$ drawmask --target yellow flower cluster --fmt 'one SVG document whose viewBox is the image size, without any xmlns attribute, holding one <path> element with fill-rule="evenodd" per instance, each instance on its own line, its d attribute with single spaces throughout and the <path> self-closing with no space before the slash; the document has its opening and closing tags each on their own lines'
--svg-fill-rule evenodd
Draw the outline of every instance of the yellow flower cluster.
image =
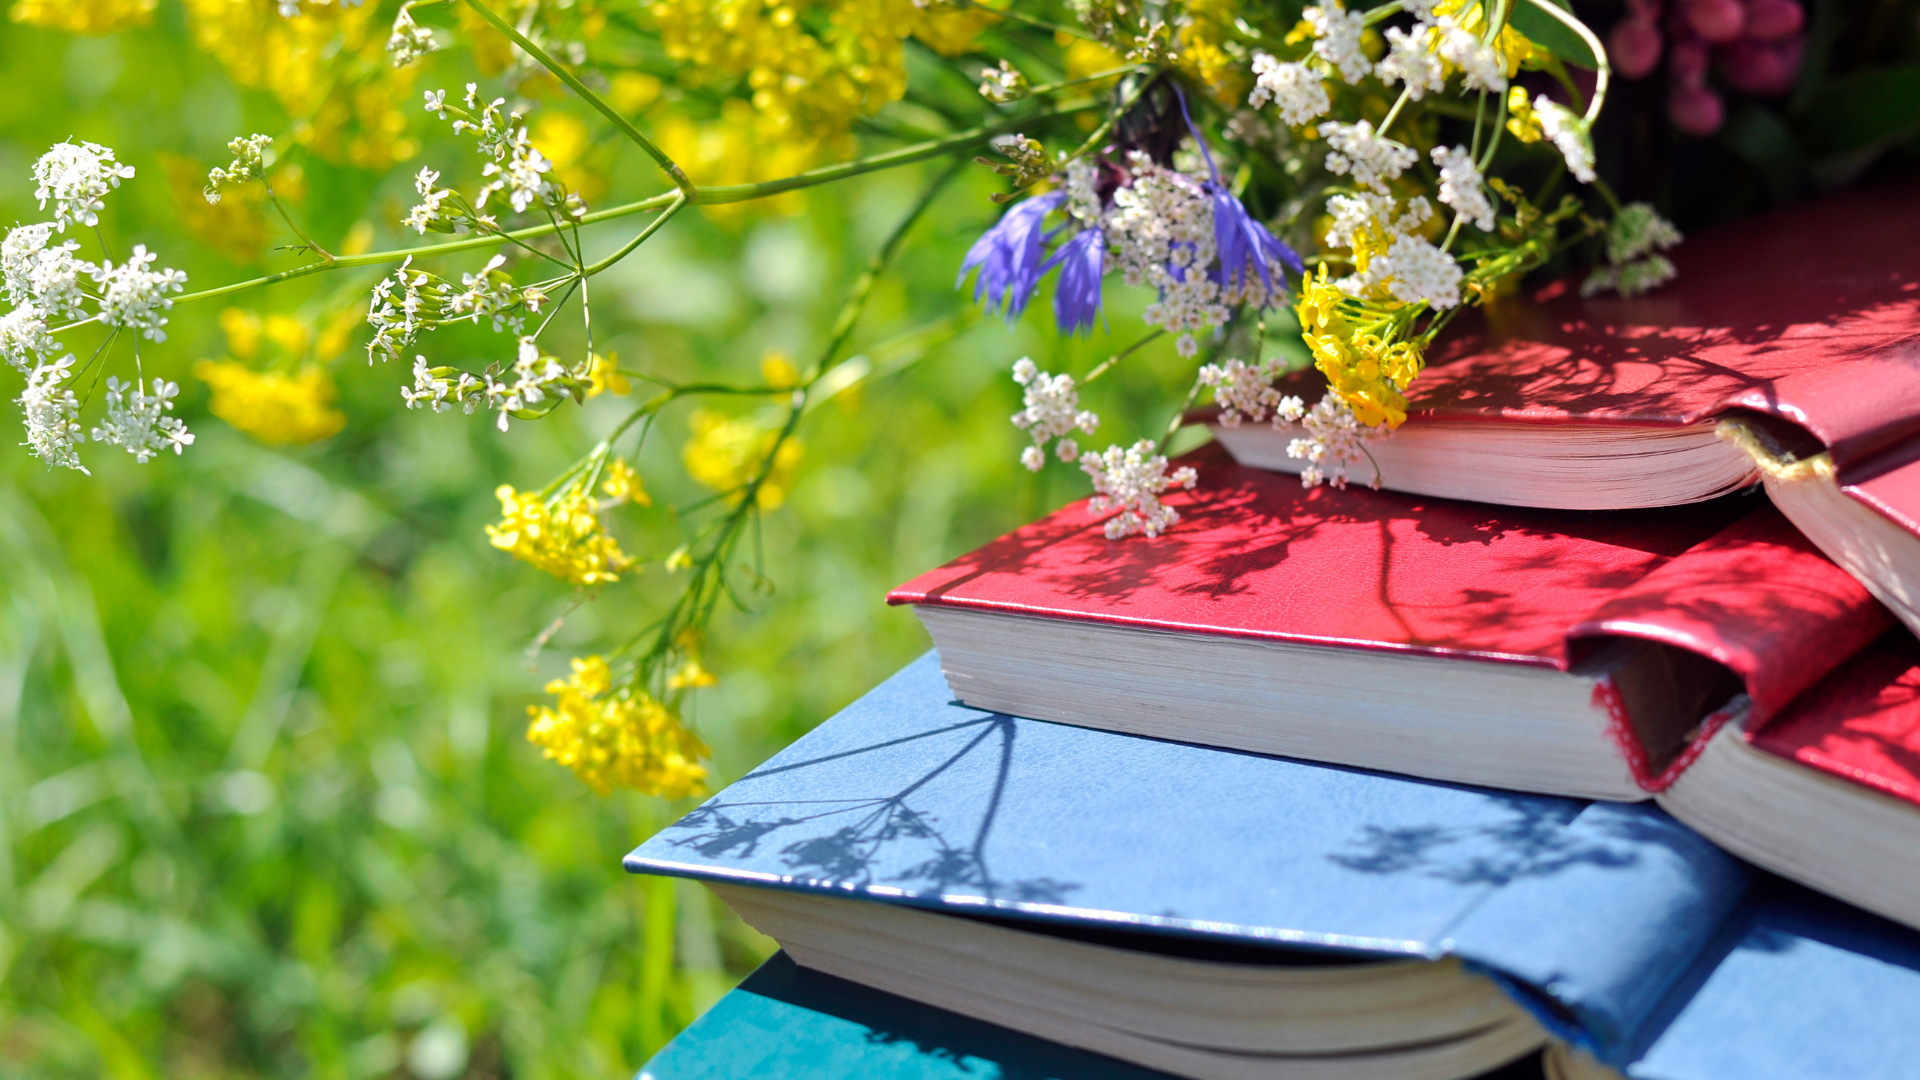
<svg viewBox="0 0 1920 1080">
<path fill-rule="evenodd" d="M 148 25 L 158 0 L 15 0 L 9 13 L 11 21 L 73 33 L 95 35 L 107 34 L 127 27 Z"/>
<path fill-rule="evenodd" d="M 304 445 L 323 440 L 339 432 L 347 422 L 344 414 L 331 407 L 336 392 L 326 371 L 315 365 L 303 366 L 296 376 L 278 372 L 256 372 L 241 362 L 202 360 L 194 366 L 194 374 L 209 385 L 213 394 L 209 410 L 230 425 L 266 443 Z"/>
<path fill-rule="evenodd" d="M 273 4 L 254 0 L 184 0 L 197 44 L 215 57 L 239 85 L 271 92 L 289 116 L 307 121 L 296 128 L 296 140 L 326 159 L 379 170 L 413 155 L 418 147 L 405 136 L 409 115 L 418 111 L 417 95 L 412 92 L 415 68 L 393 68 L 384 49 L 391 27 L 380 16 L 381 5 L 305 5 L 299 18 L 285 19 Z"/>
<path fill-rule="evenodd" d="M 1348 314 L 1355 303 L 1329 279 L 1324 263 L 1315 277 L 1304 279 L 1296 311 L 1316 365 L 1328 379 L 1329 386 L 1345 400 L 1361 424 L 1398 426 L 1406 419 L 1406 401 L 1402 393 L 1425 366 L 1420 346 L 1408 341 L 1391 342 L 1379 334 L 1360 332 Z"/>
<path fill-rule="evenodd" d="M 1185 21 L 1176 34 L 1176 66 L 1207 87 L 1222 105 L 1233 106 L 1244 100 L 1248 87 L 1247 58 L 1234 56 L 1224 46 L 1236 37 L 1233 26 L 1240 5 L 1232 0 L 1189 0 Z"/>
<path fill-rule="evenodd" d="M 1509 91 L 1507 101 L 1509 116 L 1506 127 L 1521 143 L 1534 143 L 1542 139 L 1545 133 L 1529 100 L 1526 89 L 1520 86 L 1512 86 Z"/>
<path fill-rule="evenodd" d="M 769 474 L 756 493 L 757 506 L 771 512 L 783 503 L 804 450 L 798 440 L 789 437 L 775 451 L 773 447 L 778 434 L 749 418 L 730 418 L 723 414 L 703 409 L 694 411 L 689 420 L 692 436 L 683 449 L 682 458 L 689 475 L 703 485 L 738 498 L 742 489 L 764 468 L 769 468 L 768 455 L 773 454 Z"/>
<path fill-rule="evenodd" d="M 549 682 L 544 690 L 555 698 L 553 706 L 529 706 L 528 740 L 542 749 L 546 757 L 572 769 L 580 779 L 604 797 L 617 785 L 671 800 L 702 793 L 707 769 L 698 762 L 708 749 L 673 711 L 638 687 L 613 688 L 610 666 L 602 656 L 573 659 L 571 677 Z"/>
<path fill-rule="evenodd" d="M 502 506 L 502 521 L 497 525 L 489 525 L 484 528 L 493 546 L 574 585 L 590 586 L 618 581 L 619 573 L 633 565 L 634 560 L 621 551 L 615 539 L 605 532 L 593 494 L 582 485 L 568 486 L 550 500 L 535 492 L 517 492 L 511 485 L 501 485 L 495 493 Z"/>
<path fill-rule="evenodd" d="M 755 118 L 762 149 L 783 143 L 811 146 L 843 138 L 857 119 L 904 95 L 906 84 L 903 40 L 914 36 L 944 56 L 967 51 L 979 31 L 999 17 L 989 12 L 918 4 L 913 0 L 660 0 L 647 9 L 670 57 L 717 81 L 745 78 L 753 112 L 721 120 L 731 128 L 742 118 Z"/>
</svg>

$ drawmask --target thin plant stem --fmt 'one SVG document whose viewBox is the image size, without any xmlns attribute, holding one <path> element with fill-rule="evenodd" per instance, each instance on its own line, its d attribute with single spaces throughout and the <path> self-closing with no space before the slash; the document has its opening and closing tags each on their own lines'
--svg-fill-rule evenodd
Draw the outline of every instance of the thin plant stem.
<svg viewBox="0 0 1920 1080">
<path fill-rule="evenodd" d="M 1082 381 L 1081 386 L 1089 384 L 1103 375 L 1120 361 L 1156 339 L 1164 335 L 1166 331 L 1162 328 L 1153 330 L 1131 345 L 1102 362 L 1089 372 Z"/>
<path fill-rule="evenodd" d="M 270 184 L 263 177 L 262 182 L 269 200 L 279 215 L 292 232 L 311 250 L 325 262 L 330 264 L 335 257 L 310 237 L 294 220 L 277 197 Z"/>
<path fill-rule="evenodd" d="M 479 0 L 466 0 L 469 7 L 506 36 L 587 102 L 604 115 L 631 140 L 650 156 L 688 201 L 700 201 L 701 193 L 678 165 L 651 141 L 631 122 L 537 44 Z"/>
<path fill-rule="evenodd" d="M 675 191 L 673 200 L 630 241 L 608 257 L 582 269 L 582 274 L 586 277 L 595 276 L 619 262 L 646 241 L 688 203 L 681 193 Z"/>
<path fill-rule="evenodd" d="M 1579 36 L 1588 47 L 1596 62 L 1596 82 L 1593 95 L 1583 116 L 1583 123 L 1590 124 L 1596 119 L 1604 104 L 1610 83 L 1611 67 L 1605 47 L 1590 28 L 1570 13 L 1560 8 L 1549 0 L 1524 0 L 1560 22 Z"/>
</svg>

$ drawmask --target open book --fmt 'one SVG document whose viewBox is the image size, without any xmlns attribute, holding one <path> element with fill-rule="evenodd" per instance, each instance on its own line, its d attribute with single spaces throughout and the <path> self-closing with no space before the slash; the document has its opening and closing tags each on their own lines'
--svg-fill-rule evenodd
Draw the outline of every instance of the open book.
<svg viewBox="0 0 1920 1080">
<path fill-rule="evenodd" d="M 1183 521 L 1153 541 L 1111 541 L 1079 502 L 899 587 L 889 601 L 913 604 L 933 636 L 954 696 L 970 705 L 1028 717 L 1512 789 L 1621 800 L 1641 799 L 1665 787 L 1723 722 L 1746 708 L 1762 723 L 1892 625 L 1886 611 L 1760 498 L 1738 496 L 1683 508 L 1601 514 L 1504 508 L 1389 493 L 1302 488 L 1288 477 L 1234 465 L 1211 448 L 1186 459 L 1200 470 L 1199 488 L 1167 497 Z"/>
<path fill-rule="evenodd" d="M 1018 719 L 950 704 L 934 657 L 926 656 L 644 844 L 626 859 L 629 870 L 704 880 L 802 965 L 1019 1031 L 1188 1077 L 1454 1080 L 1530 1053 L 1553 1030 L 1605 1054 L 1636 1045 L 1664 1002 L 1737 916 L 1753 878 L 1746 868 L 1656 808 L 1482 790 Z"/>
</svg>

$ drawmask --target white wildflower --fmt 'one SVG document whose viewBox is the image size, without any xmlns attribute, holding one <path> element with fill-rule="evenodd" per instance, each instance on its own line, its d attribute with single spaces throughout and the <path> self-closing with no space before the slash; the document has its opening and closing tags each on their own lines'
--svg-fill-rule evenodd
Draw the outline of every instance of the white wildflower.
<svg viewBox="0 0 1920 1080">
<path fill-rule="evenodd" d="M 1045 463 L 1044 451 L 1048 441 L 1058 439 L 1055 450 L 1061 461 L 1073 461 L 1079 454 L 1078 444 L 1070 438 L 1061 438 L 1076 429 L 1091 435 L 1100 422 L 1096 413 L 1079 408 L 1076 381 L 1068 374 L 1050 375 L 1039 370 L 1029 358 L 1022 357 L 1013 367 L 1013 379 L 1024 388 L 1022 410 L 1011 417 L 1011 422 L 1032 436 L 1033 444 L 1022 453 L 1021 461 L 1029 470 L 1036 471 Z"/>
<path fill-rule="evenodd" d="M 486 382 L 470 373 L 450 368 L 434 368 L 429 366 L 424 356 L 416 355 L 413 370 L 414 384 L 410 387 L 402 386 L 401 393 L 409 409 L 425 407 L 436 413 L 448 411 L 457 405 L 468 415 L 487 402 Z"/>
<path fill-rule="evenodd" d="M 1680 243 L 1683 237 L 1674 225 L 1659 214 L 1650 203 L 1634 202 L 1625 205 L 1616 213 L 1606 232 L 1606 247 L 1609 261 L 1616 264 L 1625 264 L 1657 250 L 1668 250 Z"/>
<path fill-rule="evenodd" d="M 1101 453 L 1088 453 L 1081 458 L 1080 465 L 1092 482 L 1095 493 L 1089 503 L 1089 511 L 1097 515 L 1116 509 L 1121 512 L 1105 522 L 1104 533 L 1111 540 L 1139 533 L 1151 538 L 1181 520 L 1177 510 L 1162 503 L 1159 496 L 1172 487 L 1194 488 L 1198 476 L 1192 467 L 1182 467 L 1168 475 L 1166 456 L 1154 453 L 1157 444 L 1144 438 L 1125 450 L 1116 444 Z"/>
<path fill-rule="evenodd" d="M 1279 410 L 1280 418 L 1305 427 L 1306 437 L 1291 440 L 1288 449 L 1289 456 L 1309 462 L 1301 474 L 1302 486 L 1312 488 L 1324 482 L 1340 489 L 1346 486 L 1350 469 L 1369 461 L 1364 448 L 1391 435 L 1392 431 L 1386 424 L 1369 427 L 1361 424 L 1344 399 L 1330 389 L 1313 409 L 1307 411 L 1299 398 L 1290 396 L 1283 401 Z M 1370 485 L 1380 487 L 1380 478 L 1376 467 Z"/>
<path fill-rule="evenodd" d="M 228 147 L 233 157 L 227 166 L 214 168 L 209 172 L 208 181 L 202 193 L 209 204 L 217 204 L 221 197 L 221 187 L 229 185 L 236 185 L 251 179 L 264 179 L 266 164 L 266 152 L 273 140 L 269 135 L 255 134 L 230 140 Z"/>
<path fill-rule="evenodd" d="M 158 257 L 141 245 L 135 245 L 127 261 L 118 267 L 107 261 L 92 272 L 93 279 L 101 285 L 100 318 L 103 324 L 138 330 L 145 338 L 158 342 L 167 340 L 164 330 L 172 301 L 165 293 L 182 291 L 187 278 L 186 273 L 169 268 L 155 271 L 146 268 Z"/>
<path fill-rule="evenodd" d="M 54 230 L 51 222 L 15 227 L 0 244 L 0 276 L 7 298 L 17 304 L 32 303 L 48 318 L 67 319 L 82 317 L 81 305 L 86 297 L 80 283 L 82 277 L 93 272 L 92 264 L 74 258 L 79 243 L 71 238 L 50 248 L 47 244 Z"/>
<path fill-rule="evenodd" d="M 1176 335 L 1176 349 L 1183 356 L 1193 356 L 1198 348 L 1194 332 L 1224 324 L 1232 298 L 1204 272 L 1217 258 L 1212 201 L 1193 178 L 1156 164 L 1143 153 L 1135 152 L 1128 159 L 1134 182 L 1118 189 L 1104 220 L 1105 236 L 1113 248 L 1113 263 L 1128 284 L 1155 288 L 1158 298 L 1143 311 L 1143 320 Z M 1247 274 L 1252 283 L 1239 291 L 1261 289 L 1256 276 Z M 1264 302 L 1265 298 L 1248 296 L 1243 299 Z"/>
<path fill-rule="evenodd" d="M 465 319 L 479 325 L 482 318 L 490 319 L 494 332 L 511 331 L 518 335 L 524 327 L 524 315 L 515 310 L 525 296 L 505 273 L 497 273 L 506 263 L 506 257 L 495 253 L 477 274 L 462 274 L 462 291 L 447 296 L 444 312 L 449 319 Z"/>
<path fill-rule="evenodd" d="M 24 375 L 40 362 L 41 357 L 55 350 L 56 342 L 50 337 L 43 312 L 30 302 L 18 304 L 9 314 L 0 317 L 0 356 Z"/>
<path fill-rule="evenodd" d="M 1255 51 L 1251 68 L 1256 76 L 1255 86 L 1248 99 L 1248 105 L 1258 108 L 1272 100 L 1282 121 L 1291 126 L 1303 124 L 1328 112 L 1332 105 L 1321 76 L 1299 63 L 1282 62 L 1267 53 Z"/>
<path fill-rule="evenodd" d="M 412 344 L 419 331 L 426 323 L 422 289 L 432 282 L 431 276 L 411 268 L 410 255 L 390 278 L 383 279 L 373 287 L 367 320 L 375 332 L 368 344 L 369 364 L 377 357 L 389 360 L 398 359 L 403 351 Z"/>
<path fill-rule="evenodd" d="M 1464 273 L 1454 258 L 1421 236 L 1403 233 L 1397 235 L 1384 255 L 1375 256 L 1368 270 L 1385 282 L 1388 292 L 1395 298 L 1407 303 L 1425 302 L 1437 309 L 1453 308 L 1460 303 L 1459 285 Z"/>
<path fill-rule="evenodd" d="M 1198 382 L 1212 389 L 1215 403 L 1219 406 L 1219 423 L 1228 428 L 1238 427 L 1244 419 L 1257 423 L 1266 419 L 1284 399 L 1271 382 L 1282 373 L 1278 363 L 1270 360 L 1252 366 L 1234 358 L 1223 365 L 1207 364 L 1198 371 Z"/>
<path fill-rule="evenodd" d="M 1417 155 L 1412 148 L 1388 138 L 1376 135 L 1370 122 L 1363 119 L 1352 125 L 1329 121 L 1318 126 L 1318 133 L 1328 141 L 1327 169 L 1336 174 L 1351 174 L 1357 184 L 1382 192 L 1386 191 L 1386 181 L 1396 178 L 1416 161 Z"/>
<path fill-rule="evenodd" d="M 437 114 L 438 118 L 443 120 L 447 119 L 445 100 L 447 91 L 442 90 L 425 91 L 425 111 Z"/>
<path fill-rule="evenodd" d="M 1316 39 L 1313 54 L 1339 71 L 1345 82 L 1352 84 L 1365 77 L 1373 69 L 1362 48 L 1362 36 L 1366 25 L 1364 12 L 1346 12 L 1340 0 L 1324 0 L 1317 6 L 1308 7 L 1301 13 Z"/>
<path fill-rule="evenodd" d="M 1394 213 L 1397 203 L 1391 195 L 1359 192 L 1351 195 L 1335 195 L 1328 198 L 1327 209 L 1332 220 L 1325 237 L 1327 245 L 1336 248 L 1352 248 L 1356 237 L 1377 229 L 1391 232 L 1417 227 L 1426 220 L 1422 210 L 1431 210 L 1423 199 L 1416 199 L 1401 216 L 1405 229 L 1396 231 Z"/>
<path fill-rule="evenodd" d="M 1429 92 L 1438 92 L 1444 87 L 1446 76 L 1445 68 L 1433 47 L 1436 31 L 1428 25 L 1418 25 L 1409 33 L 1397 27 L 1389 28 L 1385 34 L 1391 47 L 1389 53 L 1376 67 L 1375 72 L 1384 83 L 1403 82 L 1411 99 L 1420 100 Z"/>
<path fill-rule="evenodd" d="M 90 436 L 95 442 L 124 447 L 141 465 L 170 447 L 177 455 L 195 441 L 183 421 L 168 414 L 179 391 L 178 385 L 158 378 L 152 379 L 152 393 L 145 392 L 138 381 L 124 385 L 111 375 L 107 380 L 106 415 L 102 426 L 93 428 Z"/>
<path fill-rule="evenodd" d="M 1440 168 L 1439 200 L 1452 208 L 1462 218 L 1473 223 L 1481 232 L 1492 231 L 1495 223 L 1495 208 L 1485 193 L 1483 179 L 1468 150 L 1463 146 L 1433 148 L 1431 156 L 1434 164 Z"/>
<path fill-rule="evenodd" d="M 86 438 L 78 421 L 79 403 L 73 391 L 62 384 L 73 375 L 74 356 L 68 355 L 51 362 L 37 363 L 29 375 L 26 387 L 16 401 L 23 407 L 27 440 L 24 444 L 32 454 L 52 466 L 63 466 L 87 473 L 78 456 L 76 446 Z"/>
<path fill-rule="evenodd" d="M 441 174 L 424 166 L 416 176 L 416 191 L 424 201 L 414 207 L 402 221 L 403 225 L 414 229 L 422 235 L 429 229 L 437 225 L 452 225 L 452 218 L 442 213 L 442 204 L 454 194 L 450 189 L 442 189 L 435 186 Z"/>
<path fill-rule="evenodd" d="M 497 177 L 481 188 L 475 201 L 476 208 L 484 207 L 491 193 L 504 190 L 515 212 L 524 212 L 536 202 L 552 202 L 557 200 L 559 188 L 544 177 L 553 166 L 531 142 L 525 128 L 517 128 L 507 140 L 507 153 L 502 161 L 489 162 L 483 167 L 482 175 Z"/>
<path fill-rule="evenodd" d="M 571 374 L 555 357 L 543 355 L 532 337 L 520 337 L 518 344 L 516 361 L 506 374 L 513 376 L 511 380 L 490 373 L 485 377 L 487 405 L 499 411 L 497 426 L 501 432 L 509 431 L 509 413 L 528 409 L 543 402 L 550 396 L 557 397 L 565 395 L 572 386 Z"/>
<path fill-rule="evenodd" d="M 982 82 L 978 90 L 982 96 L 997 104 L 1004 104 L 1023 99 L 1029 95 L 1029 86 L 1026 77 L 1003 58 L 997 68 L 983 68 L 981 72 Z"/>
<path fill-rule="evenodd" d="M 1098 190 L 1101 169 L 1092 159 L 1083 157 L 1070 162 L 1065 169 L 1063 188 L 1068 194 L 1067 209 L 1070 215 L 1083 224 L 1094 225 L 1099 223 L 1102 212 L 1102 205 Z"/>
<path fill-rule="evenodd" d="M 1451 16 L 1443 16 L 1436 21 L 1434 33 L 1439 39 L 1436 50 L 1440 57 L 1463 71 L 1465 89 L 1503 92 L 1507 85 L 1505 60 L 1499 51 L 1481 40 L 1479 35 L 1463 27 Z"/>
<path fill-rule="evenodd" d="M 1569 109 L 1542 94 L 1534 102 L 1535 115 L 1543 132 L 1561 152 L 1571 173 L 1582 183 L 1592 183 L 1596 177 L 1594 166 L 1595 155 L 1587 124 Z"/>
<path fill-rule="evenodd" d="M 408 66 L 440 48 L 431 30 L 418 25 L 412 17 L 409 5 L 403 4 L 396 16 L 386 48 L 396 69 Z"/>
<path fill-rule="evenodd" d="M 1596 268 L 1582 284 L 1581 295 L 1589 298 L 1611 290 L 1624 297 L 1632 297 L 1644 294 L 1670 281 L 1677 276 L 1677 269 L 1668 257 L 1657 253 L 1629 263 Z"/>
<path fill-rule="evenodd" d="M 55 145 L 34 164 L 31 174 L 37 185 L 35 196 L 43 210 L 50 198 L 55 204 L 54 225 L 61 232 L 70 223 L 91 226 L 98 224 L 98 211 L 104 208 L 103 196 L 118 186 L 121 179 L 134 177 L 135 169 L 116 162 L 114 150 L 93 143 L 64 141 Z"/>
</svg>

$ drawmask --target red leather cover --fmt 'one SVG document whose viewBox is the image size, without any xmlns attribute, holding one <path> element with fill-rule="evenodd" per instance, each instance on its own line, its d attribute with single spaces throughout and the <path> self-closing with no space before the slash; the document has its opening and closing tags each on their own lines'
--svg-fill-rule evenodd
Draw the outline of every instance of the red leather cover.
<svg viewBox="0 0 1920 1080">
<path fill-rule="evenodd" d="M 1837 478 L 1846 493 L 1912 533 L 1920 536 L 1920 439 L 1915 439 L 1901 447 L 1878 456 L 1865 466 L 1842 470 Z"/>
<path fill-rule="evenodd" d="M 1920 335 L 1920 185 L 1860 191 L 1747 219 L 1690 238 L 1671 253 L 1680 279 L 1646 297 L 1582 299 L 1567 281 L 1548 288 L 1530 305 L 1495 306 L 1483 317 L 1463 316 L 1466 333 L 1449 333 L 1409 392 L 1409 422 L 1504 419 L 1525 422 L 1680 424 L 1699 422 L 1724 408 L 1729 399 L 1780 379 L 1867 357 Z M 1816 422 L 1838 432 L 1869 428 L 1898 405 L 1883 388 L 1876 394 L 1806 404 Z M 1916 395 L 1909 385 L 1898 392 L 1899 404 Z M 1318 398 L 1309 378 L 1301 387 Z"/>
<path fill-rule="evenodd" d="M 1869 787 L 1920 806 L 1920 643 L 1903 629 L 1889 633 L 1832 674 L 1772 722 L 1750 730 L 1746 738 L 1760 750 Z"/>
<path fill-rule="evenodd" d="M 1816 548 L 1770 505 L 1756 511 L 1616 594 L 1568 632 L 1571 639 L 1624 636 L 1655 640 L 1709 656 L 1741 677 L 1753 702 L 1753 718 L 1762 723 L 1843 662 L 1862 650 L 1894 624 L 1891 616 L 1862 585 Z"/>
<path fill-rule="evenodd" d="M 1876 633 L 1886 618 L 1876 604 L 1863 609 L 1851 599 L 1865 594 L 1850 578 L 1809 570 L 1804 549 L 1768 543 L 1778 513 L 1738 498 L 1658 510 L 1591 513 L 1498 507 L 1385 492 L 1303 489 L 1295 478 L 1234 465 L 1216 446 L 1188 457 L 1201 473 L 1199 489 L 1168 496 L 1184 520 L 1157 539 L 1108 540 L 1082 500 L 895 589 L 888 602 L 939 605 L 1168 630 L 1568 667 L 1569 632 L 1664 566 L 1673 568 L 1663 586 L 1697 598 L 1665 627 L 1648 604 L 1636 620 L 1643 631 L 1783 668 L 1799 664 L 1809 639 L 1839 643 L 1873 635 L 1847 623 L 1869 619 Z M 1750 524 L 1698 559 L 1674 561 L 1744 517 Z M 1848 599 L 1837 603 L 1801 593 L 1828 582 Z M 1745 575 L 1730 583 L 1713 580 L 1731 561 Z M 1785 567 L 1778 577 L 1761 572 L 1770 558 Z"/>
</svg>

